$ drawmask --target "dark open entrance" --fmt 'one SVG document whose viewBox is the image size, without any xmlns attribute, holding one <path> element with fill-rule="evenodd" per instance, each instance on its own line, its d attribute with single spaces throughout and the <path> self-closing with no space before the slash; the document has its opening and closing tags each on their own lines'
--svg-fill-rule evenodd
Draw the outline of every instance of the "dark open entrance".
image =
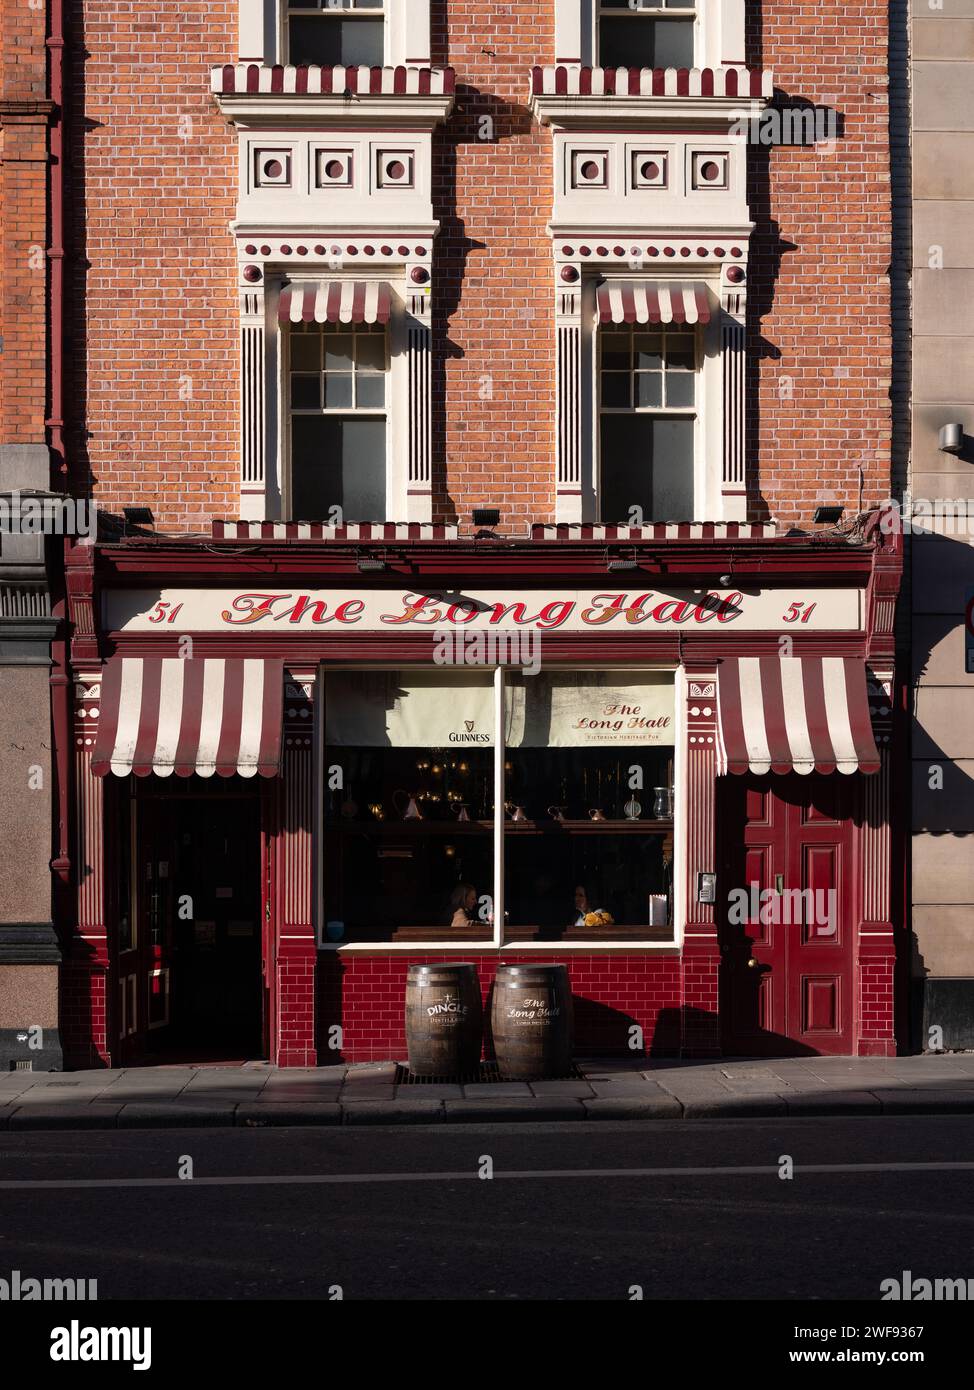
<svg viewBox="0 0 974 1390">
<path fill-rule="evenodd" d="M 116 918 L 116 1031 L 122 1063 L 231 1062 L 266 1057 L 262 949 L 260 802 L 258 790 L 237 777 L 208 783 L 194 777 L 180 784 L 130 783 L 119 814 L 120 893 Z"/>
</svg>

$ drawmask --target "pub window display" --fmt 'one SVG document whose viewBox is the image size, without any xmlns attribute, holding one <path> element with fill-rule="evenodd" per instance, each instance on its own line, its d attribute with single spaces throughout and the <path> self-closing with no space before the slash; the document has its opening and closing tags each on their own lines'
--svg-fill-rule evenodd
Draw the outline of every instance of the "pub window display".
<svg viewBox="0 0 974 1390">
<path fill-rule="evenodd" d="M 674 698 L 671 672 L 549 672 L 506 676 L 504 749 L 495 754 L 493 672 L 329 672 L 324 681 L 325 765 L 332 775 L 324 790 L 323 874 L 326 942 L 494 940 L 493 889 L 495 816 L 503 822 L 505 889 L 503 940 L 669 939 L 672 932 Z M 495 755 L 503 758 L 505 802 L 495 809 Z"/>
</svg>

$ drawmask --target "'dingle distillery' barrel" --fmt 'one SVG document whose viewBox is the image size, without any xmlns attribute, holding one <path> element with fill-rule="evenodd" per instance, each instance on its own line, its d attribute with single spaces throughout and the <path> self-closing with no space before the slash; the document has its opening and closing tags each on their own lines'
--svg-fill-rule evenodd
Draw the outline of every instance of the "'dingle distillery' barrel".
<svg viewBox="0 0 974 1390">
<path fill-rule="evenodd" d="M 572 1054 L 572 1000 L 567 966 L 561 965 L 510 965 L 498 967 L 494 988 L 491 1015 L 493 1042 L 499 1073 L 503 1079 L 520 1080 L 565 1076 L 570 1073 Z"/>
<path fill-rule="evenodd" d="M 470 964 L 445 963 L 411 966 L 408 971 L 406 990 L 405 1020 L 410 1072 L 417 1076 L 455 1077 L 475 1074 L 479 1067 L 482 1030 L 482 1011 L 480 987 L 475 965 Z"/>
</svg>

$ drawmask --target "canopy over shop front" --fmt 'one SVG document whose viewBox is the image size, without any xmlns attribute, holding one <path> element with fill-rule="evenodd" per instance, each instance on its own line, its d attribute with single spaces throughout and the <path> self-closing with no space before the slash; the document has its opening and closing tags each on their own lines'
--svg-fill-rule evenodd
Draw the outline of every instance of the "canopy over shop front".
<svg viewBox="0 0 974 1390">
<path fill-rule="evenodd" d="M 765 657 L 726 658 L 720 665 L 718 680 L 718 773 L 788 774 L 878 772 L 880 760 L 870 721 L 865 663 L 860 659 L 839 657 Z"/>
<path fill-rule="evenodd" d="M 105 667 L 92 771 L 95 775 L 180 776 L 274 776 L 280 769 L 283 705 L 283 663 L 279 660 L 247 659 L 115 657 Z"/>
</svg>

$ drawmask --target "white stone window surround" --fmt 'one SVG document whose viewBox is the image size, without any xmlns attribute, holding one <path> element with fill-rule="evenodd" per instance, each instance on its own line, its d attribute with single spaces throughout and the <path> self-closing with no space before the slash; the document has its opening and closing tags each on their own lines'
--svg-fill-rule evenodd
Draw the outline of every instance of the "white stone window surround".
<svg viewBox="0 0 974 1390">
<path fill-rule="evenodd" d="M 692 279 L 707 284 L 711 300 L 710 322 L 696 327 L 698 362 L 694 440 L 694 516 L 679 519 L 692 522 L 741 521 L 746 517 L 744 466 L 745 431 L 744 294 L 732 291 L 712 269 L 674 267 L 655 275 L 619 269 L 615 277 L 624 281 L 676 281 Z M 558 522 L 625 522 L 626 518 L 600 516 L 600 429 L 596 289 L 610 274 L 585 275 L 575 288 L 559 284 L 556 294 L 556 518 Z"/>
<path fill-rule="evenodd" d="M 745 60 L 745 0 L 687 0 L 689 8 L 696 9 L 695 64 L 696 68 L 715 67 L 725 64 L 743 64 Z M 598 40 L 599 0 L 555 0 L 555 48 L 554 61 L 558 64 L 576 64 L 586 67 L 598 67 Z"/>
<path fill-rule="evenodd" d="M 676 518 L 672 520 L 697 522 L 724 520 L 721 510 L 720 442 L 721 438 L 722 390 L 720 313 L 714 308 L 709 324 L 697 325 L 694 333 L 697 361 L 694 419 L 694 516 Z M 582 339 L 583 373 L 588 382 L 587 391 L 592 402 L 591 427 L 585 440 L 589 444 L 587 466 L 583 455 L 583 478 L 588 471 L 594 513 L 582 520 L 626 523 L 626 517 L 602 517 L 600 512 L 599 481 L 601 475 L 598 334 L 600 330 L 595 305 L 596 277 L 584 281 L 583 328 Z M 620 274 L 619 279 L 630 280 L 655 278 Z M 717 301 L 717 285 L 715 280 L 710 287 L 715 306 Z M 647 523 L 660 519 L 646 515 L 643 521 Z M 646 324 L 643 331 L 652 332 L 654 326 Z M 681 278 L 674 275 L 660 280 Z"/>
<path fill-rule="evenodd" d="M 239 0 L 239 60 L 267 64 L 281 64 L 286 62 L 287 0 Z M 410 65 L 427 66 L 430 62 L 430 0 L 384 0 L 385 66 Z"/>
<path fill-rule="evenodd" d="M 431 411 L 431 346 L 428 293 L 410 284 L 405 267 L 351 267 L 347 263 L 338 271 L 325 266 L 302 266 L 300 274 L 290 267 L 268 267 L 262 286 L 241 289 L 241 412 L 242 466 L 240 516 L 243 520 L 309 520 L 289 514 L 290 420 L 288 385 L 288 329 L 279 322 L 280 292 L 286 282 L 382 279 L 392 290 L 392 311 L 387 327 L 389 355 L 386 398 L 386 492 L 388 517 L 375 520 L 430 522 L 432 515 L 430 467 Z"/>
</svg>

